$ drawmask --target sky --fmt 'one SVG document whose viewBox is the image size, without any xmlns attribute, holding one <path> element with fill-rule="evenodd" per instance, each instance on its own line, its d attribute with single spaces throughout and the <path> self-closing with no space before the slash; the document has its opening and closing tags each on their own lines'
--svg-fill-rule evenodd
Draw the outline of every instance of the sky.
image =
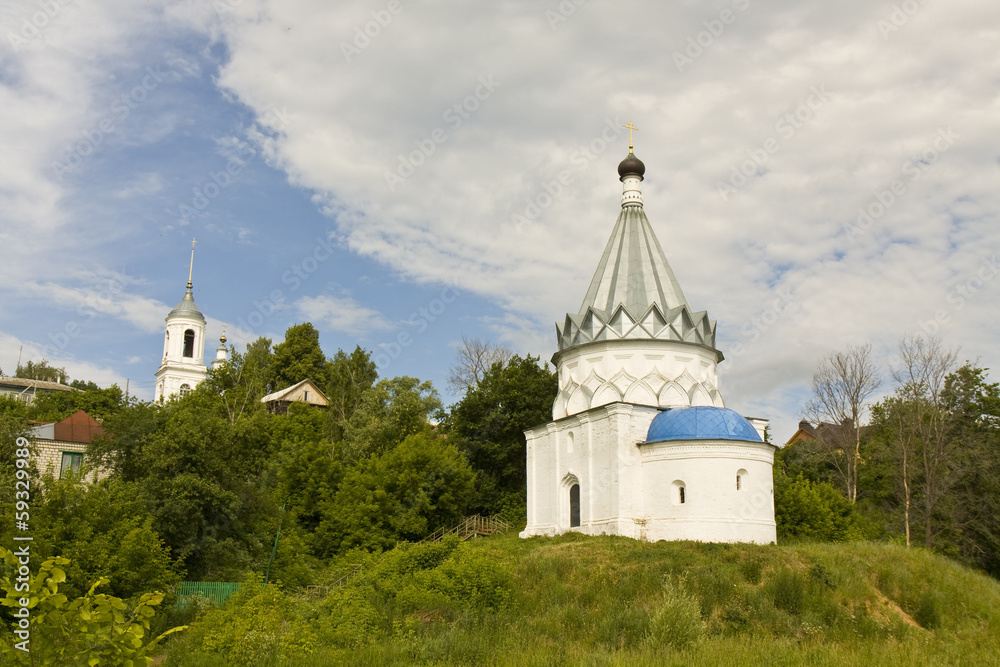
<svg viewBox="0 0 1000 667">
<path fill-rule="evenodd" d="M 164 317 L 184 294 L 192 238 L 197 238 L 193 296 L 208 320 L 208 359 L 223 328 L 238 348 L 261 335 L 279 343 L 289 325 L 312 321 L 328 354 L 360 345 L 374 353 L 381 375 L 431 379 L 448 405 L 458 399 L 445 382 L 463 336 L 488 339 L 548 360 L 555 350 L 555 321 L 578 309 L 621 207 L 617 165 L 628 151 L 627 121 L 635 124 L 634 151 L 645 162 L 644 207 L 691 306 L 718 320 L 719 378 L 726 404 L 746 415 L 771 418 L 773 439 L 782 443 L 795 431 L 817 362 L 829 352 L 868 343 L 888 376 L 901 335 L 939 335 L 964 358 L 995 368 L 998 360 L 1000 4 L 969 0 L 831 3 L 748 0 L 606 3 L 580 1 L 469 3 L 374 1 L 209 0 L 185 2 L 106 0 L 1 0 L 0 5 L 0 280 L 0 369 L 12 375 L 19 361 L 46 359 L 75 378 L 129 387 L 132 394 L 150 400 L 162 350 Z"/>
</svg>

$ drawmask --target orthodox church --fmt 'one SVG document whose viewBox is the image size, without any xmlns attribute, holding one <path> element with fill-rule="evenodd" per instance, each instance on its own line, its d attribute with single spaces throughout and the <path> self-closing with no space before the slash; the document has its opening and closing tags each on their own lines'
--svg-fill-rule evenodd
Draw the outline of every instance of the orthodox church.
<svg viewBox="0 0 1000 667">
<path fill-rule="evenodd" d="M 623 187 L 620 215 L 579 310 L 556 325 L 558 348 L 552 359 L 558 373 L 558 393 L 553 406 L 553 422 L 527 430 L 527 526 L 520 536 L 553 535 L 569 531 L 627 536 L 647 540 L 775 543 L 772 468 L 776 447 L 763 441 L 766 420 L 746 418 L 725 406 L 718 386 L 717 365 L 724 357 L 715 345 L 716 321 L 690 307 L 646 216 L 640 187 L 646 168 L 633 151 L 630 137 L 629 153 L 617 168 Z"/>
<path fill-rule="evenodd" d="M 206 378 L 207 370 L 204 361 L 206 319 L 193 300 L 192 283 L 194 252 L 194 241 L 192 241 L 191 260 L 186 290 L 182 300 L 170 311 L 165 319 L 166 325 L 164 337 L 163 357 L 159 368 L 155 374 L 155 401 L 160 402 L 174 396 L 182 396 L 192 390 Z M 226 333 L 222 333 L 213 366 L 220 364 L 227 358 Z"/>
</svg>

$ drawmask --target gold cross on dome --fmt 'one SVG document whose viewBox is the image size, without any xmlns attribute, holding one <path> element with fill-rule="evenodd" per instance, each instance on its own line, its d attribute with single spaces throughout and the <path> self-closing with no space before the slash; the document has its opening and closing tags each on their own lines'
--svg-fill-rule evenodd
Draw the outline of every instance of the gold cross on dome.
<svg viewBox="0 0 1000 667">
<path fill-rule="evenodd" d="M 633 139 L 632 134 L 633 130 L 638 131 L 639 128 L 635 127 L 631 121 L 626 124 L 624 124 L 621 126 L 629 129 L 629 146 L 630 154 L 633 150 Z"/>
</svg>

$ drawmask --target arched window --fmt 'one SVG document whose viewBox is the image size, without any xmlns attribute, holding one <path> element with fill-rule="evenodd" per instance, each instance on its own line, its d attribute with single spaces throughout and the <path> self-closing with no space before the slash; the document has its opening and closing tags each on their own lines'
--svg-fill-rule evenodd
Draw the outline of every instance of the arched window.
<svg viewBox="0 0 1000 667">
<path fill-rule="evenodd" d="M 737 472 L 736 479 L 736 488 L 738 492 L 745 489 L 746 478 L 748 473 L 745 469 L 741 469 Z"/>
<path fill-rule="evenodd" d="M 671 498 L 673 504 L 685 504 L 686 500 L 686 487 L 684 482 L 680 480 L 675 480 L 672 484 L 672 491 Z"/>
<path fill-rule="evenodd" d="M 185 383 L 180 386 L 179 391 L 180 395 L 183 396 L 187 395 L 191 390 L 191 389 L 190 385 Z"/>
<path fill-rule="evenodd" d="M 579 484 L 574 484 L 569 488 L 570 504 L 570 527 L 579 527 L 581 523 L 580 515 L 580 488 Z"/>
<path fill-rule="evenodd" d="M 184 343 L 183 356 L 189 358 L 193 358 L 194 354 L 194 348 L 195 334 L 193 330 L 187 329 L 184 333 Z"/>
</svg>

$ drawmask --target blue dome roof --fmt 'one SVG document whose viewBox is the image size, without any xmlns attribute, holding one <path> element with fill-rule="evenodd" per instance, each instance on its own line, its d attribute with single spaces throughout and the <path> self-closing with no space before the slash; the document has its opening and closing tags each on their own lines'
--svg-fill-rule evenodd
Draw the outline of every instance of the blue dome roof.
<svg viewBox="0 0 1000 667">
<path fill-rule="evenodd" d="M 761 438 L 755 428 L 743 417 L 731 409 L 705 406 L 697 406 L 670 409 L 660 412 L 653 420 L 648 430 L 646 442 L 678 440 L 703 440 L 718 439 L 762 442 Z"/>
</svg>

